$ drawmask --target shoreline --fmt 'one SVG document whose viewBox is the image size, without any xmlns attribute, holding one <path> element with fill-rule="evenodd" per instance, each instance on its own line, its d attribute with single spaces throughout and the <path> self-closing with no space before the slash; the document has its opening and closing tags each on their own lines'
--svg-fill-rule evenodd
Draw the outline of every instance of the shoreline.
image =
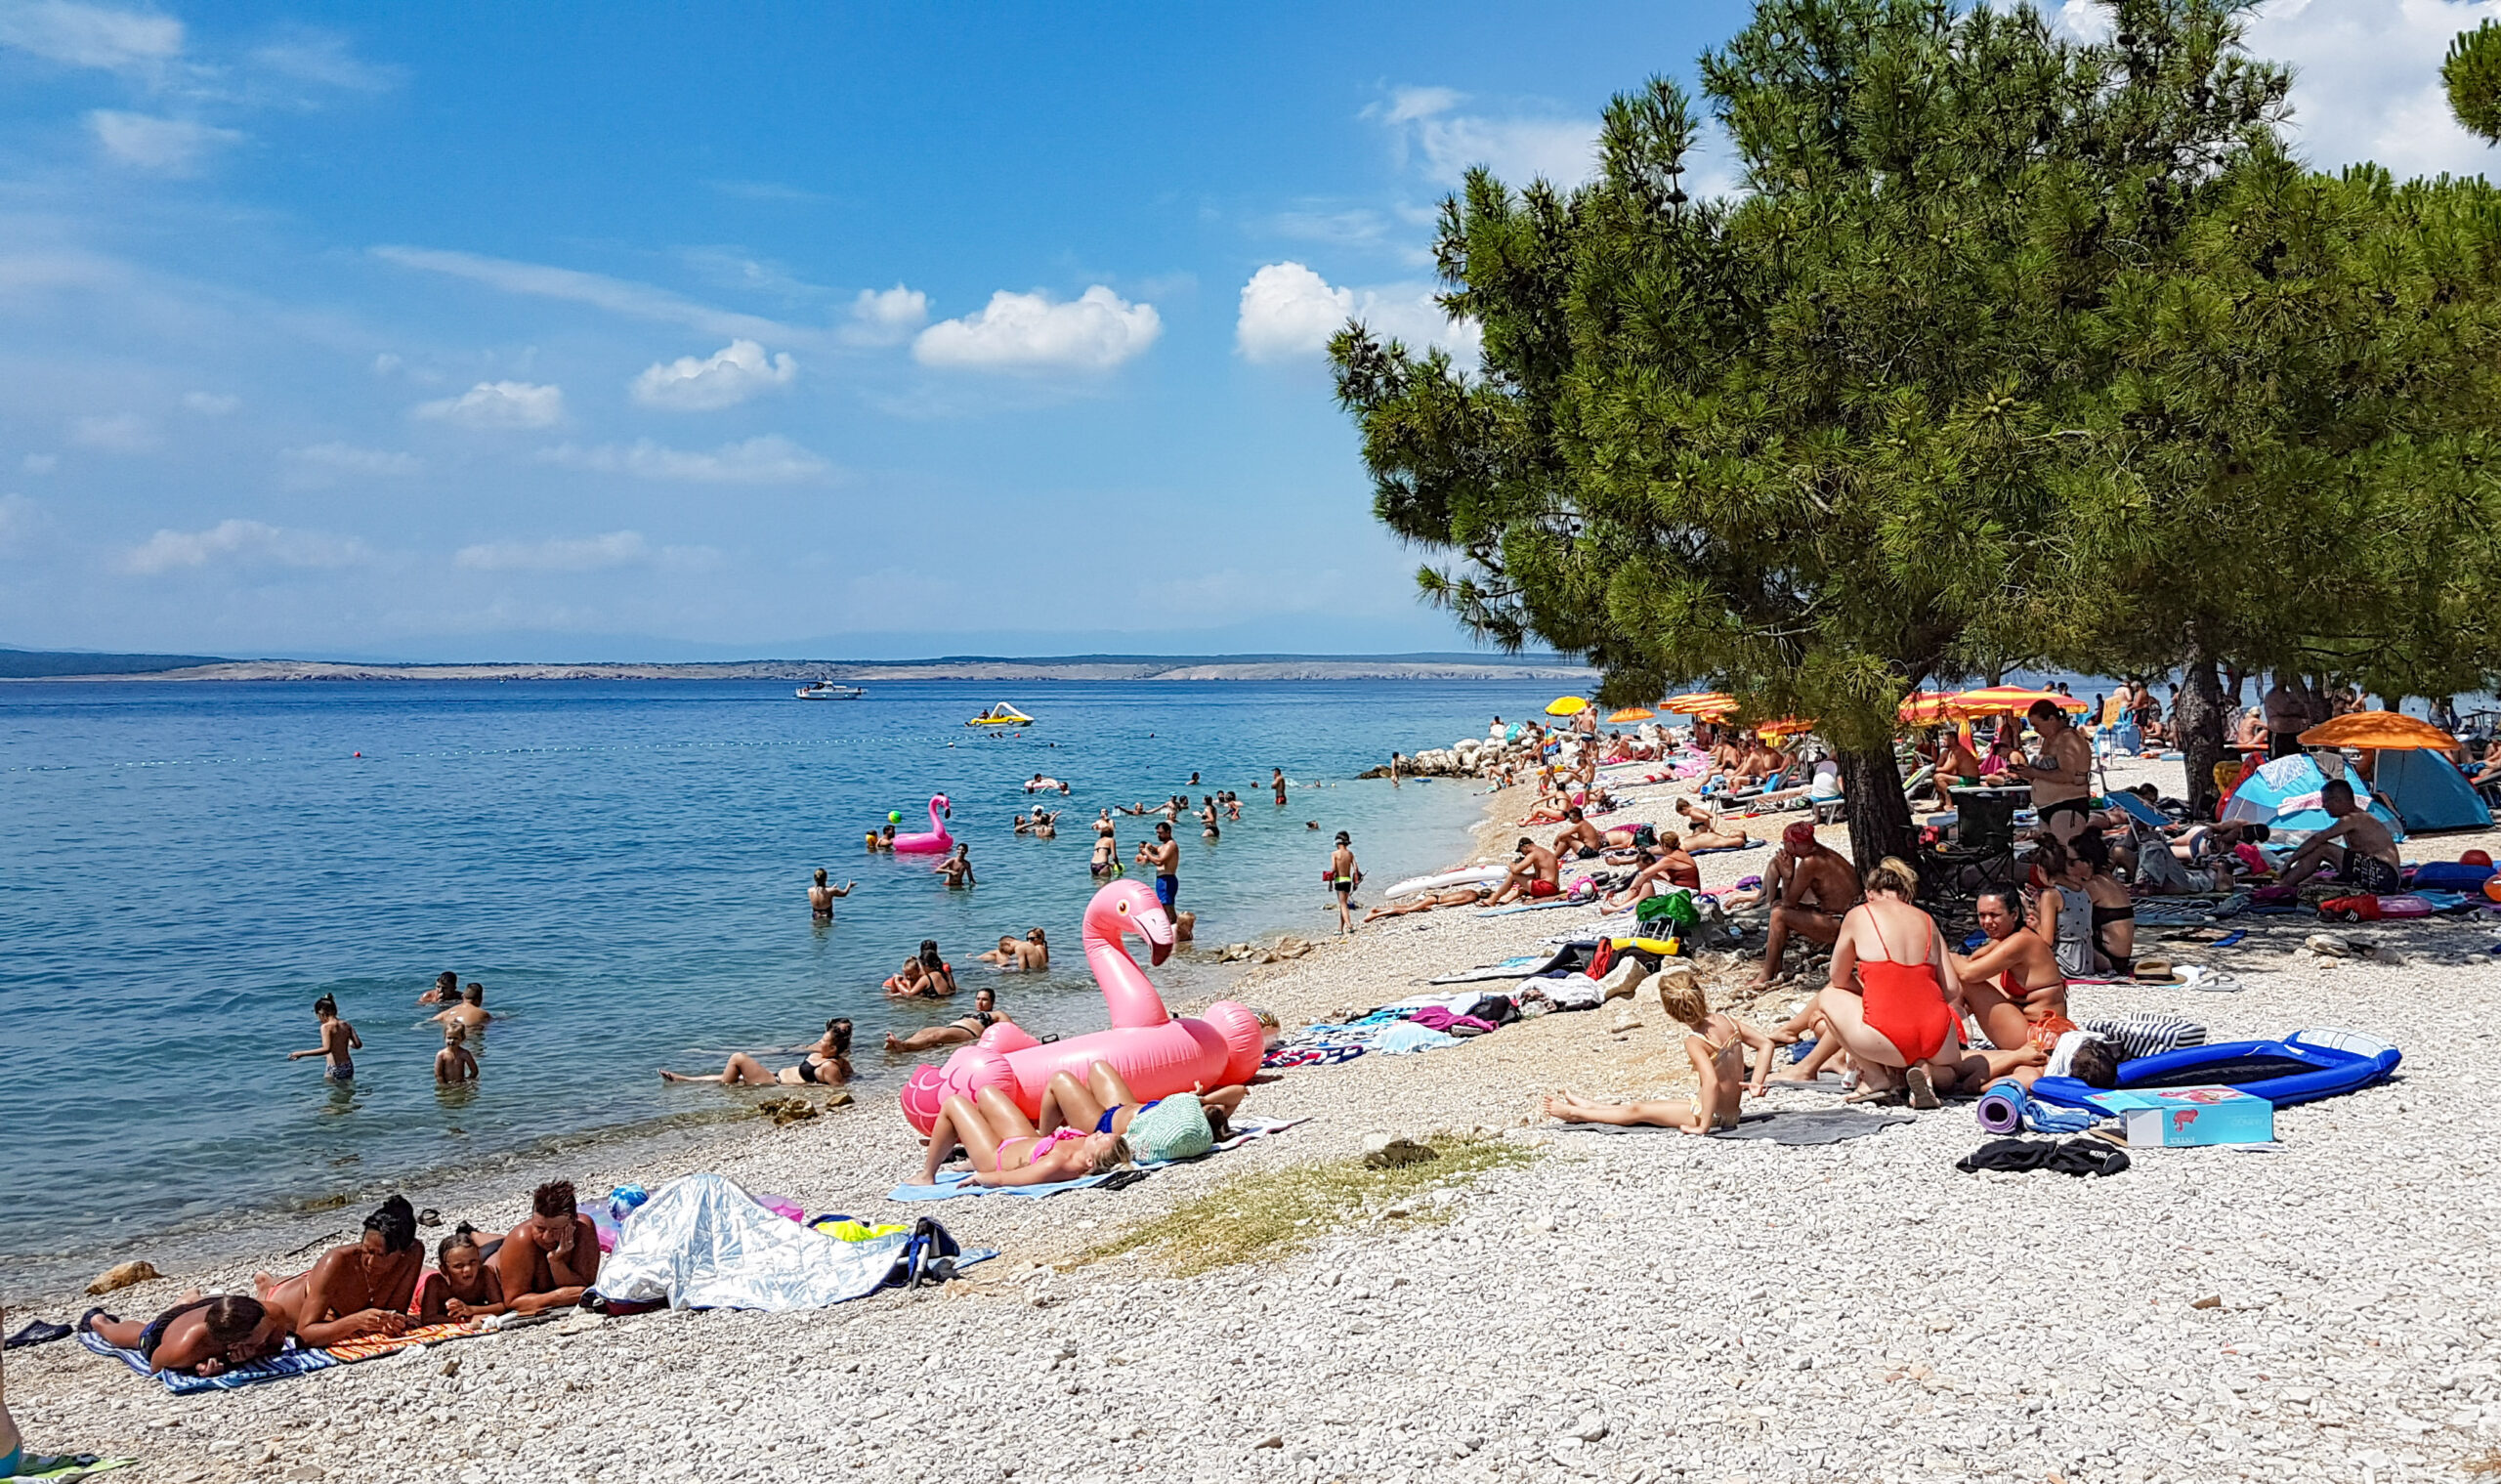
<svg viewBox="0 0 2501 1484">
<path fill-rule="evenodd" d="M 1954 1171 L 1977 1139 L 1964 1103 L 1865 1139 L 1814 1149 L 1660 1133 L 1605 1138 L 1539 1127 L 1535 1097 L 1557 1084 L 1599 1095 L 1654 1094 L 1689 1081 L 1680 1042 L 1652 1005 L 1541 1017 L 1421 1057 L 1367 1056 L 1258 1086 L 1247 1111 L 1310 1123 L 1121 1192 L 890 1207 L 881 1196 L 917 1158 L 906 1124 L 878 1100 L 660 1168 L 576 1170 L 584 1191 L 708 1167 L 754 1189 L 880 1219 L 926 1214 L 1003 1255 L 943 1291 L 886 1294 L 807 1314 L 676 1313 L 523 1331 L 420 1362 L 357 1365 L 305 1380 L 176 1400 L 64 1343 L 10 1355 L 11 1399 L 35 1447 L 140 1453 L 152 1479 L 367 1477 L 386 1449 L 397 1476 L 610 1478 L 627 1449 L 635 1476 L 819 1477 L 829 1467 L 950 1477 L 1660 1479 L 2008 1476 L 2127 1481 L 2431 1476 L 2501 1437 L 2501 1303 L 2480 1283 L 2486 1190 L 2501 1174 L 2483 1108 L 2501 1063 L 2477 988 L 2501 987 L 2479 923 L 2380 923 L 2356 931 L 2402 948 L 2401 967 L 2300 954 L 2315 920 L 2255 917 L 2236 951 L 2165 946 L 2179 960 L 2227 963 L 2242 991 L 2202 996 L 2151 986 L 2092 987 L 2087 1009 L 2190 1014 L 2223 1040 L 2330 1023 L 2390 1032 L 2407 1055 L 2398 1082 L 2286 1111 L 2267 1151 L 2151 1150 L 2109 1180 Z M 1458 1185 L 1430 1219 L 1368 1210 L 1267 1261 L 1177 1279 L 1145 1254 L 1070 1265 L 1089 1247 L 1242 1179 L 1357 1155 L 1368 1136 L 1479 1129 L 1518 1147 L 1524 1161 Z M 1461 911 L 1395 919 L 1241 977 L 1232 993 L 1295 1024 L 1397 998 L 1436 972 L 1498 958 L 1589 918 L 1586 908 L 1484 919 Z M 1699 858 L 1713 888 L 1763 869 L 1759 850 Z M 191 1273 L 115 1296 L 133 1313 L 212 1273 Z M 455 1213 L 492 1230 L 518 1216 L 517 1193 Z M 1518 791 L 1488 797 L 1476 843 L 1519 814 Z M 1479 1381 L 1505 1400 L 1454 1419 L 1451 1394 Z M 2489 834 L 2425 840 L 2415 860 L 2501 842 Z M 1749 963 L 1706 961 L 1715 1005 Z M 1665 816 L 1675 786 L 1662 785 L 1621 818 Z M 1762 1024 L 1804 993 L 1793 985 L 1752 1010 Z M 1774 1092 L 1773 1108 L 1818 1107 L 1815 1093 Z"/>
</svg>

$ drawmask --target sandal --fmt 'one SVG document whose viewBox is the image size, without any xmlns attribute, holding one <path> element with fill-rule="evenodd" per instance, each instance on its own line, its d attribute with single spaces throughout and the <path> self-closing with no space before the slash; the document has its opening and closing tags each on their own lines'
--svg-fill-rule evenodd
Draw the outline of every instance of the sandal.
<svg viewBox="0 0 2501 1484">
<path fill-rule="evenodd" d="M 1902 1106 L 1908 1102 L 1908 1091 L 1903 1088 L 1883 1088 L 1879 1089 L 1865 1089 L 1845 1096 L 1842 1101 L 1845 1104 L 1859 1104 L 1879 1106 Z"/>
<path fill-rule="evenodd" d="M 1905 1079 L 1908 1083 L 1908 1105 L 1915 1110 L 1928 1111 L 1942 1106 L 1934 1088 L 1931 1076 L 1924 1065 L 1913 1065 L 1905 1070 Z"/>
</svg>

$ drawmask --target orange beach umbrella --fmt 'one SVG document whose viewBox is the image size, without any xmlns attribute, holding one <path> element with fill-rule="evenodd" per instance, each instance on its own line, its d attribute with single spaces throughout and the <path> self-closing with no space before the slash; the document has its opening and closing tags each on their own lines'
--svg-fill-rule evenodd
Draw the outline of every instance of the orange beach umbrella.
<svg viewBox="0 0 2501 1484">
<path fill-rule="evenodd" d="M 1762 722 L 1753 729 L 1760 736 L 1766 738 L 1799 735 L 1813 731 L 1817 722 L 1792 717 Z"/>
<path fill-rule="evenodd" d="M 2332 746 L 2389 750 L 2427 749 L 2449 751 L 2460 745 L 2452 735 L 2419 719 L 2389 711 L 2367 711 L 2335 718 L 2301 734 L 2299 740 L 2304 746 Z"/>
<path fill-rule="evenodd" d="M 1961 714 L 1954 705 L 1954 699 L 1950 694 L 1941 692 L 1914 692 L 1903 700 L 1897 711 L 1897 719 L 1905 725 L 1930 726 L 1957 719 Z"/>
<path fill-rule="evenodd" d="M 1967 715 L 2023 714 L 2035 703 L 2047 701 L 2066 711 L 2080 713 L 2090 709 L 2090 702 L 2054 692 L 2012 686 L 1996 686 L 1961 693 L 1948 698 L 1949 703 Z"/>
<path fill-rule="evenodd" d="M 1628 722 L 1653 719 L 1656 714 L 1653 710 L 1638 706 L 1620 708 L 1612 713 L 1606 719 L 1612 723 Z"/>
<path fill-rule="evenodd" d="M 1718 716 L 1733 712 L 1736 707 L 1736 699 L 1724 693 L 1711 692 L 1707 693 L 1689 693 L 1671 698 L 1661 703 L 1661 708 L 1674 713 L 1697 716 Z"/>
</svg>

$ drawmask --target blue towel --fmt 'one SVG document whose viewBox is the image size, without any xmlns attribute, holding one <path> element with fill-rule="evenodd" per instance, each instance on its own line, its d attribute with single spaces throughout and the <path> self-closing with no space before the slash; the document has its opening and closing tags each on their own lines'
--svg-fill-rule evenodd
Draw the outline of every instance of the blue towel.
<svg viewBox="0 0 2501 1484">
<path fill-rule="evenodd" d="M 1763 847 L 1769 844 L 1768 839 L 1754 839 L 1744 845 L 1712 847 L 1690 849 L 1685 853 L 1695 856 L 1703 854 L 1744 852 Z"/>
<path fill-rule="evenodd" d="M 252 1384 L 288 1378 L 343 1364 L 338 1358 L 319 1348 L 287 1350 L 268 1359 L 233 1369 L 209 1378 L 171 1371 L 152 1373 L 149 1362 L 135 1349 L 114 1347 L 94 1334 L 82 1331 L 76 1336 L 80 1344 L 93 1353 L 118 1359 L 141 1377 L 155 1376 L 175 1395 L 213 1390 L 230 1390 Z"/>
<path fill-rule="evenodd" d="M 1070 1191 L 1096 1186 L 1111 1178 L 1111 1174 L 1089 1175 L 1064 1181 L 1034 1185 L 992 1187 L 975 1183 L 972 1171 L 940 1171 L 936 1185 L 900 1185 L 890 1192 L 887 1199 L 898 1202 L 934 1201 L 972 1196 L 1010 1195 L 1039 1199 Z"/>
</svg>

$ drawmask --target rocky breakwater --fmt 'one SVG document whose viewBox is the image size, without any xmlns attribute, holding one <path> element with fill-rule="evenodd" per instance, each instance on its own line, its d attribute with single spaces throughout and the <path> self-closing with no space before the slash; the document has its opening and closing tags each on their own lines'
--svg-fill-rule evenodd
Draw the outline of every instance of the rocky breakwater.
<svg viewBox="0 0 2501 1484">
<path fill-rule="evenodd" d="M 1484 775 L 1488 764 L 1498 760 L 1505 749 L 1504 745 L 1484 739 L 1470 737 L 1461 739 L 1448 747 L 1432 748 L 1404 756 L 1399 765 L 1400 777 L 1476 778 Z M 1383 764 L 1357 775 L 1361 779 L 1380 779 L 1390 776 L 1389 765 Z"/>
</svg>

